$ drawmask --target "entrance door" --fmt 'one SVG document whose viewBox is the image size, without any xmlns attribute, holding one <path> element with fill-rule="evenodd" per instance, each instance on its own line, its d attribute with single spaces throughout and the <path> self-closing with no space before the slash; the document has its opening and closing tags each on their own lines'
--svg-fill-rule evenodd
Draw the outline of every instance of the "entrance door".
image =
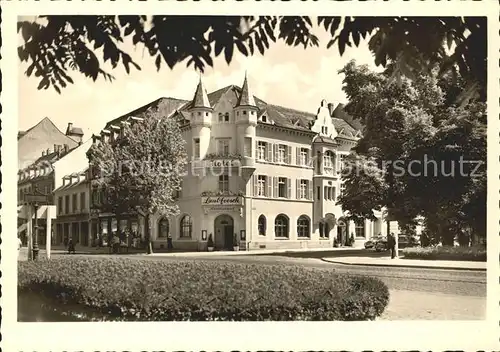
<svg viewBox="0 0 500 352">
<path fill-rule="evenodd" d="M 234 222 L 232 217 L 226 214 L 217 216 L 217 217 L 214 221 L 214 226 L 215 236 L 214 240 L 215 244 L 215 248 L 221 250 L 228 250 L 232 249 L 232 240 L 234 229 Z"/>
</svg>

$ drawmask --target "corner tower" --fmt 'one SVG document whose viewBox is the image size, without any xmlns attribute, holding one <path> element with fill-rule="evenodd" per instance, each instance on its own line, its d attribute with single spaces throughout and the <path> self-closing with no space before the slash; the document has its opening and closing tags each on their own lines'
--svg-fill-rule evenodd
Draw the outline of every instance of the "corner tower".
<svg viewBox="0 0 500 352">
<path fill-rule="evenodd" d="M 254 152 L 255 138 L 256 134 L 257 116 L 258 108 L 255 102 L 255 100 L 248 83 L 247 74 L 245 73 L 244 81 L 237 104 L 234 109 L 235 113 L 235 121 L 237 128 L 238 150 L 245 159 L 254 159 L 255 157 Z"/>
<path fill-rule="evenodd" d="M 210 141 L 210 133 L 212 122 L 212 116 L 213 110 L 210 104 L 207 93 L 200 74 L 200 78 L 189 110 L 192 129 L 192 136 L 193 140 L 192 142 L 193 148 L 192 157 L 195 159 L 203 159 L 207 153 Z"/>
</svg>

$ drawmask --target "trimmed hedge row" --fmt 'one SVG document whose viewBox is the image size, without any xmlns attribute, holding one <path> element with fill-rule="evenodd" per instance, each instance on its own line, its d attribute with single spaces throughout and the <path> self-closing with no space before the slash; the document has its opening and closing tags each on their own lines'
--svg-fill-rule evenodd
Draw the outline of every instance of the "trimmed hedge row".
<svg viewBox="0 0 500 352">
<path fill-rule="evenodd" d="M 268 320 L 279 321 L 302 320 L 372 320 L 381 315 L 388 304 L 389 296 L 388 288 L 380 280 L 368 277 L 340 275 L 331 271 L 294 266 L 230 263 L 210 261 L 158 261 L 124 258 L 62 258 L 47 261 L 31 262 L 19 262 L 18 286 L 19 296 L 37 294 L 52 301 L 54 310 L 58 307 L 78 313 L 85 320 L 154 321 L 257 321 Z"/>
<path fill-rule="evenodd" d="M 403 249 L 404 258 L 411 259 L 436 260 L 446 260 L 469 261 L 486 261 L 486 247 L 484 246 L 463 247 L 457 246 L 433 246 L 431 247 L 411 247 Z"/>
</svg>

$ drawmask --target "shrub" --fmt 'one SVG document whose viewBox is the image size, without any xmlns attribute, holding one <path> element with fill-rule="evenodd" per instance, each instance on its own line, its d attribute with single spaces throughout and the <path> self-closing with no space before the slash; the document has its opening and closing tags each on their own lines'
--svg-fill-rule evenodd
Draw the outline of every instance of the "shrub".
<svg viewBox="0 0 500 352">
<path fill-rule="evenodd" d="M 20 296 L 36 293 L 52 301 L 54 307 L 85 307 L 85 319 L 140 321 L 146 320 L 169 321 L 255 321 L 269 320 L 278 321 L 303 320 L 372 320 L 381 315 L 388 303 L 389 295 L 387 287 L 378 279 L 369 277 L 340 275 L 328 270 L 291 266 L 195 261 L 157 261 L 123 258 L 76 258 L 72 257 L 35 262 L 19 262 L 18 287 Z"/>
<path fill-rule="evenodd" d="M 433 246 L 431 247 L 410 247 L 403 249 L 404 258 L 412 259 L 435 260 L 452 260 L 475 261 L 486 261 L 486 247 L 484 246 L 463 247 L 457 246 Z"/>
</svg>

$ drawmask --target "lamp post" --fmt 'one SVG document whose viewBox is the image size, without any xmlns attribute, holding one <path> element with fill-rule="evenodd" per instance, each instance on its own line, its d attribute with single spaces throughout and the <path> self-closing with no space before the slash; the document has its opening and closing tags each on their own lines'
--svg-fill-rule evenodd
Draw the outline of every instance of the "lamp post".
<svg viewBox="0 0 500 352">
<path fill-rule="evenodd" d="M 38 208 L 38 203 L 34 203 L 33 206 L 35 214 L 33 215 L 35 216 L 34 221 L 34 225 L 33 242 L 33 246 L 32 250 L 33 254 L 33 260 L 37 260 L 38 258 L 39 251 L 38 240 L 38 218 L 37 214 Z"/>
</svg>

